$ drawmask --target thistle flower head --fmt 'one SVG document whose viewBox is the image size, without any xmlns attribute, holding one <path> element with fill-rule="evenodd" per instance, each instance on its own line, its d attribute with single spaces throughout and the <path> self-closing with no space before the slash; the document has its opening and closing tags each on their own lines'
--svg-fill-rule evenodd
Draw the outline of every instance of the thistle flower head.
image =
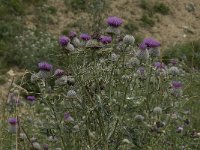
<svg viewBox="0 0 200 150">
<path fill-rule="evenodd" d="M 90 35 L 86 33 L 82 33 L 80 36 L 81 39 L 85 41 L 87 41 L 91 39 L 91 36 Z"/>
<path fill-rule="evenodd" d="M 172 88 L 175 89 L 181 89 L 183 86 L 183 84 L 179 81 L 172 81 Z"/>
<path fill-rule="evenodd" d="M 138 59 L 135 57 L 132 58 L 128 61 L 126 65 L 127 65 L 128 68 L 130 68 L 138 66 L 140 63 L 139 59 Z"/>
<path fill-rule="evenodd" d="M 62 46 L 66 46 L 70 41 L 70 39 L 66 36 L 62 35 L 64 36 L 60 36 L 59 40 L 59 44 Z"/>
<path fill-rule="evenodd" d="M 112 37 L 110 36 L 101 36 L 100 39 L 101 43 L 106 44 L 113 42 L 112 41 Z"/>
<path fill-rule="evenodd" d="M 142 43 L 139 44 L 139 48 L 142 50 L 143 50 L 147 49 L 147 45 L 146 44 L 142 42 Z"/>
<path fill-rule="evenodd" d="M 64 75 L 64 70 L 60 69 L 56 69 L 54 74 L 56 77 L 60 77 Z"/>
<path fill-rule="evenodd" d="M 150 56 L 153 57 L 159 57 L 161 54 L 160 49 L 156 48 L 150 48 L 149 51 Z"/>
<path fill-rule="evenodd" d="M 171 58 L 170 63 L 174 66 L 178 63 L 177 59 L 172 59 Z"/>
<path fill-rule="evenodd" d="M 127 44 L 128 45 L 133 45 L 135 41 L 135 38 L 131 35 L 126 35 L 123 39 L 123 43 Z"/>
<path fill-rule="evenodd" d="M 145 61 L 149 59 L 149 51 L 146 49 L 139 49 L 136 53 L 137 58 L 142 61 Z"/>
<path fill-rule="evenodd" d="M 160 107 L 155 107 L 153 110 L 154 113 L 157 114 L 162 114 L 162 108 Z"/>
<path fill-rule="evenodd" d="M 144 116 L 140 115 L 136 115 L 134 118 L 135 121 L 138 122 L 143 122 L 144 118 Z"/>
<path fill-rule="evenodd" d="M 159 62 L 155 62 L 154 65 L 155 68 L 158 69 L 165 69 L 166 67 L 164 63 Z"/>
<path fill-rule="evenodd" d="M 173 66 L 171 67 L 170 67 L 168 71 L 169 73 L 170 74 L 174 76 L 181 74 L 180 73 L 179 69 L 177 67 Z"/>
<path fill-rule="evenodd" d="M 145 38 L 143 41 L 144 44 L 149 48 L 155 48 L 160 46 L 161 45 L 160 42 L 159 42 L 156 40 L 152 38 Z"/>
<path fill-rule="evenodd" d="M 74 120 L 71 116 L 69 112 L 65 112 L 67 113 L 64 113 L 64 121 L 71 122 L 75 121 Z"/>
<path fill-rule="evenodd" d="M 70 98 L 75 98 L 77 95 L 75 91 L 74 90 L 70 90 L 67 92 L 67 96 Z"/>
<path fill-rule="evenodd" d="M 29 96 L 31 95 L 27 96 L 26 100 L 27 98 L 27 100 L 32 102 L 35 101 L 36 97 L 35 99 L 35 96 Z"/>
<path fill-rule="evenodd" d="M 40 62 L 39 64 L 38 62 L 38 66 L 40 70 L 46 71 L 50 71 L 52 69 L 52 65 L 46 62 Z"/>
<path fill-rule="evenodd" d="M 16 125 L 17 123 L 17 119 L 15 118 L 9 118 L 8 121 L 11 125 Z"/>
<path fill-rule="evenodd" d="M 71 39 L 77 36 L 77 33 L 74 31 L 70 31 L 68 35 L 70 39 Z"/>
<path fill-rule="evenodd" d="M 144 67 L 140 67 L 139 66 L 138 71 L 140 74 L 144 74 L 145 72 L 145 68 Z"/>
<path fill-rule="evenodd" d="M 110 26 L 114 27 L 118 27 L 123 23 L 122 19 L 119 18 L 115 16 L 110 16 L 112 17 L 108 17 L 107 20 L 107 24 Z"/>
</svg>

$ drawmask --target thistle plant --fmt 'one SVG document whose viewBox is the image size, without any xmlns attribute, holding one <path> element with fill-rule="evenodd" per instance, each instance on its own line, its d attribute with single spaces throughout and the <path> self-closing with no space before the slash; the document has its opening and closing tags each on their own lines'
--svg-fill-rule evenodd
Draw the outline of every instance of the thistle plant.
<svg viewBox="0 0 200 150">
<path fill-rule="evenodd" d="M 27 80 L 32 87 L 27 88 L 27 84 L 23 84 L 12 89 L 26 89 L 27 92 L 19 95 L 20 99 L 25 99 L 33 103 L 30 108 L 27 103 L 23 103 L 23 110 L 16 104 L 14 112 L 10 112 L 10 116 L 15 115 L 20 121 L 18 125 L 19 130 L 16 130 L 16 140 L 21 135 L 25 134 L 27 138 L 22 141 L 15 142 L 15 145 L 22 148 L 47 149 L 103 149 L 107 150 L 118 149 L 147 149 L 150 147 L 153 149 L 179 149 L 184 146 L 186 147 L 195 148 L 196 144 L 191 144 L 191 141 L 195 143 L 193 139 L 198 137 L 199 133 L 193 130 L 189 120 L 189 115 L 184 113 L 184 107 L 191 97 L 184 94 L 184 90 L 187 73 L 183 72 L 180 74 L 178 65 L 165 64 L 161 61 L 159 47 L 162 45 L 157 40 L 150 38 L 145 39 L 138 47 L 134 45 L 135 39 L 133 35 L 125 35 L 122 41 L 117 40 L 115 34 L 120 34 L 119 26 L 123 23 L 122 19 L 115 17 L 110 17 L 106 20 L 109 26 L 104 35 L 94 34 L 91 37 L 88 33 L 80 35 L 80 46 L 76 45 L 78 42 L 72 42 L 75 37 L 79 41 L 78 36 L 75 32 L 69 32 L 69 37 L 61 36 L 58 41 L 60 45 L 61 60 L 66 63 L 62 66 L 55 66 L 49 62 L 43 61 L 38 64 L 38 72 L 31 72 L 26 74 Z M 36 137 L 37 140 L 31 140 L 31 137 Z M 69 50 L 69 45 L 74 50 Z M 108 33 L 112 35 L 105 35 Z M 121 45 L 119 48 L 119 41 Z"/>
</svg>

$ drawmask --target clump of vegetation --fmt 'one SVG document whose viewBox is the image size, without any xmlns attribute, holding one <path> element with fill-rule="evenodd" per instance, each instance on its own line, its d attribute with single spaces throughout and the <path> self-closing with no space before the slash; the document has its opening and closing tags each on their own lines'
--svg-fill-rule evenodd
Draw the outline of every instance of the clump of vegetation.
<svg viewBox="0 0 200 150">
<path fill-rule="evenodd" d="M 140 5 L 139 5 L 142 9 L 147 10 L 151 10 L 150 3 L 146 0 L 141 0 L 140 3 Z"/>
<path fill-rule="evenodd" d="M 88 7 L 88 2 L 87 2 L 84 0 L 65 0 L 65 3 L 67 7 L 71 7 L 71 8 L 74 12 L 81 11 L 86 11 Z"/>
<path fill-rule="evenodd" d="M 148 27 L 153 27 L 155 24 L 154 18 L 149 16 L 150 15 L 146 15 L 144 14 L 141 19 L 142 23 L 143 26 Z"/>
<path fill-rule="evenodd" d="M 125 30 L 129 33 L 133 33 L 139 29 L 138 25 L 134 22 L 130 20 L 129 19 L 126 25 L 124 25 Z"/>
<path fill-rule="evenodd" d="M 15 42 L 13 46 L 13 47 L 14 48 L 7 53 L 6 52 L 7 64 L 14 64 L 22 68 L 32 68 L 34 71 L 34 68 L 32 64 L 36 63 L 40 60 L 55 61 L 53 60 L 57 57 L 55 49 L 58 47 L 57 40 L 53 36 L 45 32 L 28 30 L 24 32 L 24 34 L 15 37 Z"/>
<path fill-rule="evenodd" d="M 141 22 L 142 21 L 144 26 L 149 27 L 149 26 L 152 27 L 155 25 L 155 13 L 159 13 L 163 15 L 168 15 L 170 11 L 169 7 L 163 3 L 152 3 L 146 0 L 141 0 L 140 5 L 141 8 L 144 9 L 144 13 L 141 18 Z"/>
<path fill-rule="evenodd" d="M 13 51 L 13 44 L 10 43 L 15 43 L 15 37 L 21 34 L 25 29 L 23 22 L 23 17 L 25 14 L 25 9 L 23 8 L 26 8 L 31 5 L 38 6 L 38 5 L 42 5 L 45 1 L 41 0 L 29 0 L 31 1 L 23 0 L 8 0 L 10 1 L 5 0 L 1 0 L 0 3 L 0 47 L 0 68 L 7 68 L 11 66 L 16 65 L 15 62 L 16 61 L 11 62 L 12 58 L 10 56 Z"/>
<path fill-rule="evenodd" d="M 197 41 L 194 41 L 178 44 L 169 48 L 170 49 L 165 50 L 164 54 L 164 58 L 167 59 L 174 57 L 181 59 L 179 60 L 184 60 L 187 64 L 188 65 L 192 67 L 199 68 L 200 68 L 200 61 L 199 63 L 200 55 L 200 42 L 199 40 L 195 40 Z"/>
<path fill-rule="evenodd" d="M 163 3 L 156 3 L 153 8 L 153 10 L 157 13 L 159 13 L 163 15 L 168 15 L 170 11 L 170 8 L 166 5 Z"/>
</svg>

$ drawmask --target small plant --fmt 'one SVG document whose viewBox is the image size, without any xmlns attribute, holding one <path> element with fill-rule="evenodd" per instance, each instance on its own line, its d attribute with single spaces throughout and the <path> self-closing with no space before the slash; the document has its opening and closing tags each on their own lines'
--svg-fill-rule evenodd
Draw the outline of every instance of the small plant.
<svg viewBox="0 0 200 150">
<path fill-rule="evenodd" d="M 129 33 L 133 33 L 139 29 L 138 25 L 134 22 L 130 20 L 129 20 L 127 24 L 124 26 L 125 30 Z"/>
<path fill-rule="evenodd" d="M 140 5 L 139 5 L 142 9 L 146 10 L 150 10 L 151 9 L 150 4 L 148 1 L 149 0 L 141 0 L 140 3 Z"/>
<path fill-rule="evenodd" d="M 154 18 L 149 16 L 150 15 L 143 14 L 142 18 L 141 16 L 142 25 L 146 27 L 150 27 L 148 26 L 153 27 L 155 24 Z"/>
<path fill-rule="evenodd" d="M 163 15 L 168 15 L 170 11 L 170 8 L 166 5 L 163 3 L 156 3 L 153 8 L 154 11 Z"/>
<path fill-rule="evenodd" d="M 67 7 L 71 7 L 72 10 L 76 12 L 77 11 L 86 11 L 88 4 L 87 6 L 88 3 L 84 0 L 65 0 L 65 3 Z"/>
</svg>

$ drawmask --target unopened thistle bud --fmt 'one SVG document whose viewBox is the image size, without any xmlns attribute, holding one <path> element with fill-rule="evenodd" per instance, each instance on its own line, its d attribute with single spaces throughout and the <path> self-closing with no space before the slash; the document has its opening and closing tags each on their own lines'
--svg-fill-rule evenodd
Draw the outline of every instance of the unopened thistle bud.
<svg viewBox="0 0 200 150">
<path fill-rule="evenodd" d="M 126 35 L 123 39 L 123 43 L 127 45 L 134 45 L 135 39 L 132 35 Z"/>
<path fill-rule="evenodd" d="M 158 107 L 155 107 L 153 110 L 154 113 L 157 114 L 162 114 L 162 108 Z"/>
<path fill-rule="evenodd" d="M 141 123 L 139 122 L 143 122 L 144 118 L 142 115 L 136 115 L 134 118 L 135 121 Z"/>
<path fill-rule="evenodd" d="M 169 68 L 168 73 L 171 75 L 176 76 L 180 74 L 180 72 L 178 68 L 174 66 L 173 66 Z"/>
</svg>

